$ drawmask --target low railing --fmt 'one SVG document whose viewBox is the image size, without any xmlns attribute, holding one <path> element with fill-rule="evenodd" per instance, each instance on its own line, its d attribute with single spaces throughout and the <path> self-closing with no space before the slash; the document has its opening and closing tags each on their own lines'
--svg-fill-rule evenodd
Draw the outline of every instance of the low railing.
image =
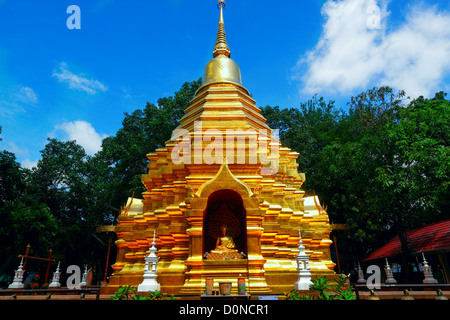
<svg viewBox="0 0 450 320">
<path fill-rule="evenodd" d="M 450 284 L 380 284 L 375 288 L 373 289 L 375 293 L 382 291 L 382 292 L 387 291 L 401 291 L 406 290 L 414 292 L 419 291 L 427 291 L 436 290 L 440 289 L 442 291 L 446 290 L 450 290 Z M 372 290 L 368 286 L 368 284 L 355 284 L 354 286 L 357 299 L 361 299 L 360 298 L 359 292 L 366 292 Z"/>
<path fill-rule="evenodd" d="M 100 286 L 93 286 L 91 287 L 82 287 L 78 289 L 60 288 L 36 289 L 6 289 L 0 290 L 0 295 L 11 295 L 10 300 L 16 300 L 18 295 L 36 295 L 34 294 L 46 295 L 46 299 L 50 301 L 52 294 L 70 294 L 72 293 L 79 294 L 81 300 L 84 300 L 86 294 L 96 294 L 96 300 L 99 300 L 100 296 Z"/>
</svg>

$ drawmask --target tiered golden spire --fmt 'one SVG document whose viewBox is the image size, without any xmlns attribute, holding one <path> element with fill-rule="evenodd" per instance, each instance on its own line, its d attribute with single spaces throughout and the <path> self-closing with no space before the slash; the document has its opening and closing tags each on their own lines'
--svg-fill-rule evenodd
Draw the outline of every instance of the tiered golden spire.
<svg viewBox="0 0 450 320">
<path fill-rule="evenodd" d="M 223 10 L 224 9 L 226 4 L 224 0 L 218 0 L 217 7 L 218 7 L 220 11 L 219 26 L 217 35 L 217 39 L 215 47 L 214 46 L 213 56 L 216 57 L 222 54 L 228 57 L 230 57 L 230 49 L 227 43 L 224 25 Z"/>
<path fill-rule="evenodd" d="M 207 85 L 213 83 L 233 83 L 242 86 L 240 70 L 237 64 L 230 57 L 230 49 L 227 43 L 225 33 L 223 12 L 225 5 L 225 0 L 218 0 L 217 5 L 220 11 L 219 26 L 217 34 L 217 38 L 213 53 L 213 59 L 209 61 L 205 68 L 203 80 L 203 85 Z"/>
</svg>

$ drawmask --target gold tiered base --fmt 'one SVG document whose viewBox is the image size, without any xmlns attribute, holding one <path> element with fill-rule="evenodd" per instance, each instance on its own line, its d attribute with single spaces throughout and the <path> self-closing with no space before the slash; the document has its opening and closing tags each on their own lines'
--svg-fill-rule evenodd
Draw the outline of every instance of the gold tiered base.
<svg viewBox="0 0 450 320">
<path fill-rule="evenodd" d="M 201 295 L 205 291 L 206 279 L 214 279 L 214 290 L 219 290 L 219 282 L 231 282 L 232 284 L 231 294 L 234 295 L 238 294 L 238 278 L 246 278 L 246 289 L 248 293 L 253 295 L 258 294 L 266 294 L 271 292 L 264 278 L 263 274 L 257 271 L 260 267 L 256 266 L 256 268 L 251 266 L 252 262 L 245 259 L 240 259 L 236 260 L 203 260 L 196 263 L 190 263 L 191 268 L 187 275 L 188 279 L 181 289 L 179 294 L 194 295 Z M 253 264 L 260 264 L 257 262 L 253 262 Z"/>
</svg>

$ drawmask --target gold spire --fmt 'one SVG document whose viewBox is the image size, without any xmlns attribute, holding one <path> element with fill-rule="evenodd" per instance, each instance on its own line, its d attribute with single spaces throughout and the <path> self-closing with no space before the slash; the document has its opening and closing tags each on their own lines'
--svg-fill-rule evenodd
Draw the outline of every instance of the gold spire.
<svg viewBox="0 0 450 320">
<path fill-rule="evenodd" d="M 230 49 L 227 44 L 226 39 L 224 26 L 223 11 L 225 4 L 225 0 L 218 0 L 217 5 L 220 11 L 219 26 L 216 42 L 213 53 L 213 59 L 209 61 L 205 68 L 203 79 L 203 85 L 214 83 L 234 83 L 242 86 L 240 70 L 237 64 L 230 57 Z"/>
<path fill-rule="evenodd" d="M 220 12 L 219 25 L 216 44 L 214 48 L 213 55 L 213 57 L 216 57 L 222 54 L 228 57 L 230 57 L 230 49 L 227 43 L 224 25 L 223 10 L 224 9 L 226 4 L 224 0 L 218 0 L 217 7 L 219 8 Z"/>
</svg>

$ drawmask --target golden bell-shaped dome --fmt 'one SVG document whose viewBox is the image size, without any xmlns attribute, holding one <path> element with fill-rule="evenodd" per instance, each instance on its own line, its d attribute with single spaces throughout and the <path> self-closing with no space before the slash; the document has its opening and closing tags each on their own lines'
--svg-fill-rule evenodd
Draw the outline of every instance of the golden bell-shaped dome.
<svg viewBox="0 0 450 320">
<path fill-rule="evenodd" d="M 213 53 L 213 59 L 209 61 L 204 70 L 203 85 L 219 82 L 234 83 L 242 86 L 241 75 L 240 70 L 236 62 L 230 58 L 230 50 L 226 41 L 225 29 L 224 28 L 223 9 L 225 6 L 225 0 L 218 0 L 218 7 L 220 10 L 220 14 L 219 25 L 216 44 Z"/>
<path fill-rule="evenodd" d="M 241 79 L 241 75 L 240 70 L 236 62 L 230 58 L 224 55 L 220 55 L 209 61 L 205 68 L 204 72 L 203 81 L 203 85 L 218 82 L 229 82 L 237 84 L 242 85 Z"/>
</svg>

